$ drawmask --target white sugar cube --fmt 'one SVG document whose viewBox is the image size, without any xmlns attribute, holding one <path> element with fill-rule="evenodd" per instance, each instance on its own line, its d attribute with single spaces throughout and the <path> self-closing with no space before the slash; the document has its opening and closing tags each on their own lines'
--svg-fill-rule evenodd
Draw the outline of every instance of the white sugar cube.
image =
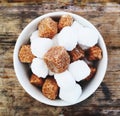
<svg viewBox="0 0 120 116">
<path fill-rule="evenodd" d="M 73 28 L 73 32 L 74 30 L 76 34 L 79 35 L 79 30 L 82 30 L 80 29 L 84 27 L 79 23 L 80 22 L 74 21 L 72 25 L 71 26 L 72 30 Z"/>
<path fill-rule="evenodd" d="M 34 31 L 30 37 L 30 41 L 31 43 L 34 39 L 39 38 L 39 33 L 37 29 L 36 31 Z"/>
<path fill-rule="evenodd" d="M 80 36 L 79 34 L 79 30 L 82 30 L 80 29 L 84 27 L 79 23 L 76 21 L 75 20 L 71 26 L 72 29 L 74 33 L 77 37 L 78 40 Z"/>
<path fill-rule="evenodd" d="M 71 88 L 67 89 L 60 88 L 59 97 L 63 100 L 70 103 L 75 103 L 79 98 L 82 93 L 82 89 L 80 85 L 79 84 L 75 84 L 75 86 Z"/>
<path fill-rule="evenodd" d="M 57 34 L 52 38 L 53 44 L 53 46 L 58 46 L 58 34 Z"/>
<path fill-rule="evenodd" d="M 55 73 L 49 70 L 49 72 L 48 72 L 50 76 L 53 76 Z"/>
<path fill-rule="evenodd" d="M 77 43 L 77 36 L 76 35 L 70 26 L 67 26 L 63 28 L 58 35 L 58 44 L 61 46 L 65 47 L 66 50 L 70 51 L 74 49 L 76 47 Z"/>
<path fill-rule="evenodd" d="M 55 78 L 57 83 L 60 88 L 64 88 L 64 89 L 73 87 L 73 85 L 74 87 L 76 83 L 73 77 L 72 78 L 72 74 L 68 71 L 66 70 L 65 72 L 57 74 L 54 75 L 54 79 Z"/>
<path fill-rule="evenodd" d="M 85 27 L 80 29 L 79 30 L 79 36 L 78 41 L 79 45 L 83 48 L 81 49 L 87 49 L 95 45 L 96 44 L 97 44 L 99 37 L 98 33 L 93 29 L 91 28 Z"/>
<path fill-rule="evenodd" d="M 84 79 L 88 76 L 89 76 L 90 72 L 90 68 L 88 66 L 85 62 L 86 61 L 81 60 L 77 60 L 79 61 L 76 61 L 70 64 L 68 68 L 68 69 L 71 73 L 75 79 L 75 80 L 79 82 L 80 81 Z"/>
<path fill-rule="evenodd" d="M 31 69 L 33 73 L 39 77 L 45 78 L 48 74 L 48 69 L 45 63 L 42 59 L 36 58 L 34 58 L 31 64 Z"/>
<path fill-rule="evenodd" d="M 51 39 L 47 38 L 37 38 L 31 41 L 31 50 L 33 54 L 34 55 L 39 58 L 43 58 L 44 54 L 52 47 L 53 43 L 53 41 Z"/>
</svg>

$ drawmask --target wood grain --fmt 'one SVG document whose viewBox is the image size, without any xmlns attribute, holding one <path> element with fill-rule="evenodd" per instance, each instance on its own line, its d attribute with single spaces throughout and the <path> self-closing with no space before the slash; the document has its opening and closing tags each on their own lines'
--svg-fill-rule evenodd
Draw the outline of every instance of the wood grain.
<svg viewBox="0 0 120 116">
<path fill-rule="evenodd" d="M 49 0 L 49 2 L 57 2 L 55 1 L 60 2 L 68 3 L 70 2 L 77 3 L 81 3 L 79 2 L 84 3 L 96 3 L 94 2 L 98 3 L 102 3 L 113 2 L 118 2 L 119 4 L 119 0 Z M 2 0 L 3 3 L 3 1 L 6 2 L 48 2 L 48 0 Z"/>
<path fill-rule="evenodd" d="M 100 4 L 90 4 L 83 6 L 85 7 L 81 7 L 74 5 L 65 5 L 57 3 L 57 6 L 55 3 L 29 4 L 15 4 L 13 3 L 8 6 L 8 3 L 0 6 L 0 116 L 27 116 L 25 115 L 34 116 L 72 116 L 119 116 L 120 114 L 120 4 L 110 4 L 106 5 Z M 94 94 L 86 100 L 73 106 L 65 107 L 54 107 L 43 104 L 35 100 L 30 96 L 26 93 L 19 83 L 16 77 L 13 66 L 13 52 L 16 41 L 19 35 L 25 26 L 31 21 L 35 18 L 49 12 L 56 11 L 62 11 L 67 11 L 72 12 L 84 17 L 94 24 L 95 26 L 102 34 L 108 49 L 108 59 L 109 57 L 107 72 L 104 79 L 102 83 Z"/>
</svg>

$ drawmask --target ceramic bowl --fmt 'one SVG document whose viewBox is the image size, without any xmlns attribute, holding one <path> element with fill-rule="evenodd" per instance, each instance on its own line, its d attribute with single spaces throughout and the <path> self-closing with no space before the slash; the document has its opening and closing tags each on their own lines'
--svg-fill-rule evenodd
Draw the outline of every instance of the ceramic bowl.
<svg viewBox="0 0 120 116">
<path fill-rule="evenodd" d="M 107 66 L 107 60 L 108 62 L 107 56 L 107 52 L 105 43 L 102 36 L 101 35 L 97 29 L 88 21 L 82 17 L 72 13 L 66 12 L 53 12 L 51 13 L 45 14 L 35 19 L 26 26 L 23 30 L 18 38 L 16 43 L 15 45 L 13 58 L 14 60 L 14 67 L 17 78 L 20 83 L 26 92 L 34 98 L 40 102 L 50 105 L 55 106 L 67 106 L 75 104 L 80 102 L 86 99 L 94 93 L 101 83 L 102 82 L 105 75 L 106 70 Z M 84 26 L 86 26 L 94 29 L 99 35 L 99 41 L 98 43 L 102 50 L 103 58 L 99 61 L 96 74 L 94 78 L 84 87 L 82 94 L 76 102 L 71 104 L 71 103 L 66 102 L 60 99 L 55 100 L 51 100 L 45 97 L 41 92 L 41 91 L 31 84 L 29 80 L 29 75 L 30 77 L 29 70 L 30 70 L 28 65 L 21 63 L 18 57 L 19 50 L 22 45 L 28 43 L 30 35 L 37 29 L 38 24 L 43 18 L 48 17 L 59 17 L 64 14 L 69 14 L 76 20 L 81 24 Z"/>
</svg>

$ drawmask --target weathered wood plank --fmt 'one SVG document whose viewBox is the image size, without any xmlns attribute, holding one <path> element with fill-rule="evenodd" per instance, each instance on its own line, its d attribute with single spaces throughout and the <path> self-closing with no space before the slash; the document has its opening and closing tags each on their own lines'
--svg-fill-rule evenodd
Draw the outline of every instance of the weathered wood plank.
<svg viewBox="0 0 120 116">
<path fill-rule="evenodd" d="M 119 116 L 120 112 L 119 113 L 119 108 L 115 108 L 113 107 L 109 108 L 105 107 L 101 107 L 93 106 L 94 107 L 89 107 L 79 108 L 75 107 L 73 110 L 73 112 L 71 112 L 71 108 L 65 108 L 63 112 L 64 112 L 65 116 L 69 116 L 67 115 L 72 116 L 74 116 L 72 115 L 77 116 Z"/>
<path fill-rule="evenodd" d="M 43 2 L 43 0 L 6 0 L 9 2 Z M 50 1 L 51 1 L 52 0 L 50 0 Z"/>
<path fill-rule="evenodd" d="M 36 101 L 32 98 L 26 93 L 24 91 L 15 78 L 9 78 L 9 81 L 8 79 L 6 80 L 2 80 L 2 84 L 6 84 L 6 86 L 2 87 L 1 92 L 0 90 L 1 100 L 2 98 L 0 105 L 0 109 L 2 105 L 2 107 L 11 107 L 14 109 L 12 110 L 17 110 L 16 112 L 18 113 L 22 111 L 20 110 L 26 110 L 27 113 L 30 109 L 31 104 L 28 103 L 32 103 L 32 106 L 34 107 L 31 108 L 33 112 L 34 113 L 35 113 L 34 109 L 38 110 L 36 108 L 40 107 L 41 110 L 38 113 L 42 112 L 46 114 L 45 109 L 42 109 L 41 106 L 45 106 L 45 105 L 40 103 Z M 103 96 L 98 96 L 98 92 L 100 94 L 102 94 L 102 91 L 100 92 L 95 91 L 97 92 L 91 97 L 87 100 L 79 104 L 75 105 L 76 109 L 72 106 L 67 108 L 69 109 L 69 110 L 73 112 L 77 112 L 80 113 L 79 110 L 82 109 L 89 108 L 87 109 L 91 111 L 94 110 L 88 107 L 91 106 L 94 108 L 94 107 L 98 107 L 98 109 L 101 107 L 106 107 L 110 110 L 108 107 L 112 107 L 114 106 L 119 108 L 120 106 L 119 102 L 120 100 L 119 98 L 119 100 L 115 99 L 111 98 L 111 100 L 107 99 L 108 100 L 102 99 L 104 98 L 104 94 Z M 54 108 L 49 106 L 47 106 L 45 107 L 50 109 L 48 110 L 54 110 Z M 63 109 L 58 107 L 59 111 L 61 109 Z M 99 87 L 98 91 L 100 89 Z M 67 107 L 65 107 L 66 110 Z M 105 110 L 107 110 L 106 108 Z M 53 113 L 55 113 L 54 111 Z"/>
<path fill-rule="evenodd" d="M 111 72 L 107 71 L 106 75 L 103 82 L 99 88 L 95 93 L 89 100 L 84 103 L 83 101 L 82 107 L 83 106 L 90 106 L 88 105 L 95 104 L 101 106 L 120 106 L 120 102 L 117 101 L 120 101 L 120 91 L 119 93 L 120 89 L 120 85 L 119 87 L 120 79 L 120 71 L 115 71 Z M 8 91 L 12 89 L 14 96 L 19 97 L 23 97 L 24 93 L 25 93 L 21 86 L 19 84 L 17 79 L 15 78 L 8 78 L 10 79 L 1 78 L 0 86 L 1 90 L 4 90 L 5 87 L 7 90 L 7 94 L 11 94 L 12 93 Z M 11 72 L 14 77 L 15 77 L 15 75 L 13 69 L 9 68 L 8 67 L 8 71 L 9 69 L 13 72 Z M 7 68 L 5 68 L 7 73 L 6 75 L 4 72 L 4 75 L 10 76 L 10 72 L 7 72 Z M 86 104 L 86 102 L 87 102 L 89 103 Z"/>
<path fill-rule="evenodd" d="M 12 43 L 3 43 L 5 44 L 0 44 L 0 77 L 15 77 L 14 71 L 13 68 L 13 55 L 14 43 L 10 44 Z"/>
<path fill-rule="evenodd" d="M 38 102 L 29 96 L 23 89 L 19 84 L 16 78 L 14 78 L 4 79 L 0 78 L 0 82 L 3 84 L 0 87 L 1 88 L 0 93 L 1 98 L 0 107 L 0 113 L 1 113 L 6 116 L 7 115 L 24 115 L 22 116 L 29 115 L 43 115 L 50 116 L 48 115 L 55 116 L 61 114 L 68 115 L 72 116 L 73 115 L 77 116 L 78 114 L 81 115 L 86 114 L 97 115 L 97 112 L 100 116 L 103 115 L 110 116 L 114 116 L 115 113 L 117 115 L 115 116 L 119 116 L 120 112 L 119 108 L 120 106 L 120 99 L 116 99 L 118 98 L 116 97 L 110 97 L 112 98 L 107 97 L 107 99 L 103 99 L 105 98 L 101 88 L 102 88 L 100 85 L 99 89 L 98 89 L 95 94 L 85 101 L 74 106 L 64 107 L 54 107 L 48 106 L 44 104 Z M 111 87 L 108 87 L 110 91 L 111 92 L 115 93 L 113 92 L 118 91 L 114 94 L 117 96 L 116 93 L 120 91 L 119 90 L 115 90 L 111 91 L 110 88 Z M 104 87 L 103 91 L 108 92 L 104 90 L 106 89 L 105 84 L 102 84 Z M 111 115 L 109 114 L 112 113 Z M 119 98 L 119 96 L 117 97 Z"/>
<path fill-rule="evenodd" d="M 97 1 L 91 0 L 80 0 L 82 1 L 78 0 L 6 0 L 6 2 L 53 2 L 58 1 L 56 2 L 70 3 L 70 2 L 75 3 L 83 3 L 81 4 L 85 3 L 83 4 L 90 3 L 102 3 L 115 2 L 119 3 L 119 0 L 95 0 Z"/>
<path fill-rule="evenodd" d="M 45 3 L 37 4 L 25 4 L 23 3 L 19 4 L 17 3 L 8 5 L 7 0 L 3 4 L 3 0 L 2 1 L 2 6 L 0 3 L 0 116 L 24 116 L 28 115 L 33 116 L 33 115 L 38 116 L 59 116 L 61 113 L 64 116 L 87 116 L 85 115 L 92 116 L 119 116 L 120 114 L 120 57 L 120 5 L 116 4 L 100 5 L 102 4 L 89 4 L 82 7 L 77 6 L 73 5 L 65 5 L 57 3 L 57 5 L 54 3 L 49 4 Z M 35 18 L 45 13 L 56 11 L 62 11 L 67 11 L 72 12 L 82 16 L 87 19 L 94 24 L 101 33 L 106 43 L 108 51 L 108 57 L 109 59 L 107 72 L 104 79 L 102 83 L 95 93 L 90 97 L 86 100 L 80 103 L 73 106 L 65 107 L 54 107 L 43 104 L 35 100 L 26 93 L 19 83 L 16 77 L 13 67 L 13 51 L 16 40 L 19 35 L 24 27 L 31 21 Z M 89 1 L 85 0 L 87 4 Z"/>
<path fill-rule="evenodd" d="M 120 69 L 120 60 L 119 57 L 120 59 L 119 53 L 120 55 L 120 49 L 115 49 L 117 48 L 113 49 L 115 48 L 111 49 L 108 49 L 108 71 L 119 71 Z M 114 76 L 113 75 L 113 77 L 114 77 Z"/>
<path fill-rule="evenodd" d="M 7 7 L 0 7 L 1 10 L 0 11 L 0 32 L 0 40 L 1 42 L 10 41 L 14 41 L 18 38 L 17 37 L 25 26 L 31 21 L 35 18 L 43 14 L 51 11 L 52 12 L 54 8 L 53 8 L 46 6 L 47 7 L 40 5 L 33 5 L 32 9 L 31 6 L 27 5 L 29 6 L 21 6 L 9 8 Z M 103 36 L 106 43 L 108 47 L 119 47 L 120 45 L 120 10 L 116 9 L 119 11 L 117 12 L 108 12 L 107 7 L 102 9 L 102 10 L 94 11 L 100 8 L 99 7 L 95 9 L 90 7 L 85 7 L 78 12 L 80 13 L 76 12 L 76 13 L 82 16 L 87 19 L 94 24 L 99 31 L 100 31 Z M 15 37 L 12 38 L 10 35 L 15 35 Z M 72 7 L 71 12 L 73 12 L 74 8 L 73 9 Z M 52 7 L 57 7 L 53 5 Z M 64 11 L 67 11 L 65 8 Z M 120 6 L 118 7 L 119 9 L 120 7 Z M 58 10 L 60 10 L 59 8 Z M 39 12 L 36 12 L 37 11 Z M 16 36 L 16 39 L 15 38 Z"/>
<path fill-rule="evenodd" d="M 119 50 L 116 50 L 116 52 L 114 52 L 114 50 L 111 49 L 109 52 L 109 53 L 111 56 L 110 56 L 111 59 L 110 59 L 110 62 L 108 66 L 108 70 L 104 80 L 103 82 L 106 83 L 107 86 L 110 89 L 111 92 L 110 93 L 114 93 L 114 94 L 110 94 L 110 96 L 112 96 L 115 99 L 115 98 L 119 98 L 120 99 L 120 94 L 119 94 L 119 91 L 120 91 L 119 81 L 120 81 L 119 78 L 120 78 L 120 75 L 119 75 L 120 74 L 119 69 L 120 69 L 120 65 L 119 64 L 117 65 L 118 62 L 119 62 L 119 55 L 120 55 L 120 51 Z M 15 77 L 15 74 L 13 69 L 13 64 L 12 64 L 12 51 L 11 52 L 9 50 L 3 54 L 3 56 L 6 56 L 6 57 L 4 57 L 6 59 L 2 60 L 2 59 L 0 61 L 5 61 L 3 62 L 4 63 L 2 67 L 2 62 L 0 62 L 1 65 L 0 69 L 3 69 L 0 72 L 1 77 Z M 2 79 L 4 80 L 4 83 L 5 85 L 3 86 L 3 84 L 2 85 L 3 87 L 5 87 L 5 85 L 8 87 L 11 87 L 12 88 L 13 86 L 11 86 L 12 84 L 15 86 L 15 84 L 13 84 L 13 83 L 17 83 L 17 82 L 13 81 L 13 83 L 12 82 L 9 82 L 7 83 L 7 80 Z M 97 96 L 101 97 L 101 99 L 104 98 L 104 94 L 101 94 L 102 89 L 100 88 L 97 90 L 96 95 L 98 93 L 98 95 Z M 112 57 L 112 54 L 113 56 L 116 56 L 117 53 L 118 57 Z M 9 56 L 11 56 L 11 57 L 7 57 L 8 56 L 8 54 L 11 54 L 11 55 L 9 55 Z M 18 83 L 17 87 L 20 84 Z M 116 60 L 114 60 L 114 58 L 116 58 Z M 1 56 L 0 58 L 2 58 Z M 114 64 L 112 62 L 114 62 Z M 114 60 L 114 61 L 111 60 Z M 7 54 L 7 53 L 9 53 Z M 115 67 L 113 68 L 113 67 Z M 115 69 L 113 70 L 113 69 Z M 9 84 L 11 84 L 9 85 Z M 113 58 L 113 59 L 112 59 Z M 113 78 L 114 77 L 114 78 Z M 6 83 L 6 84 L 5 84 Z M 19 89 L 19 88 L 18 88 Z M 16 90 L 15 90 L 16 91 Z M 19 93 L 19 92 L 18 92 Z M 18 94 L 19 95 L 19 94 Z M 112 95 L 113 95 L 113 96 Z M 120 104 L 119 105 L 120 105 Z"/>
<path fill-rule="evenodd" d="M 0 43 L 0 65 L 1 63 L 0 68 L 0 77 L 15 77 L 13 69 L 13 55 L 14 45 L 15 43 L 13 42 L 11 43 Z M 120 50 L 119 48 L 115 49 L 117 48 L 108 48 L 108 60 L 109 58 L 108 63 L 108 69 L 106 69 L 110 72 L 120 71 L 120 61 L 119 63 L 120 59 L 119 60 L 120 56 Z M 113 75 L 112 77 L 114 77 Z"/>
<path fill-rule="evenodd" d="M 10 3 L 13 2 L 19 2 L 17 3 L 22 2 L 55 2 L 57 0 L 8 0 L 6 1 Z"/>
</svg>

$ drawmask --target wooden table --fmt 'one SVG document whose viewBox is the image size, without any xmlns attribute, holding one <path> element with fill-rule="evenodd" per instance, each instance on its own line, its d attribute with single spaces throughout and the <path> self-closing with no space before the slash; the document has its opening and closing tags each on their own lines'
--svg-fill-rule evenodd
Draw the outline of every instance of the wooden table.
<svg viewBox="0 0 120 116">
<path fill-rule="evenodd" d="M 85 2 L 85 4 L 79 2 L 75 2 L 64 3 L 49 1 L 49 3 L 45 1 L 43 2 L 29 2 L 26 0 L 26 2 L 21 2 L 17 3 L 16 0 L 1 0 L 0 3 L 0 116 L 58 116 L 120 116 L 120 4 L 116 3 L 91 3 Z M 94 24 L 104 37 L 105 42 L 107 46 L 108 54 L 108 58 L 109 58 L 107 71 L 104 79 L 100 86 L 94 94 L 86 100 L 82 102 L 72 106 L 66 107 L 55 107 L 46 105 L 39 102 L 34 99 L 26 93 L 19 83 L 16 77 L 13 66 L 13 51 L 17 38 L 21 32 L 24 27 L 32 20 L 37 17 L 43 14 L 54 11 L 62 11 L 67 11 L 72 12 L 82 16 Z M 23 1 L 19 0 L 17 1 Z"/>
</svg>

